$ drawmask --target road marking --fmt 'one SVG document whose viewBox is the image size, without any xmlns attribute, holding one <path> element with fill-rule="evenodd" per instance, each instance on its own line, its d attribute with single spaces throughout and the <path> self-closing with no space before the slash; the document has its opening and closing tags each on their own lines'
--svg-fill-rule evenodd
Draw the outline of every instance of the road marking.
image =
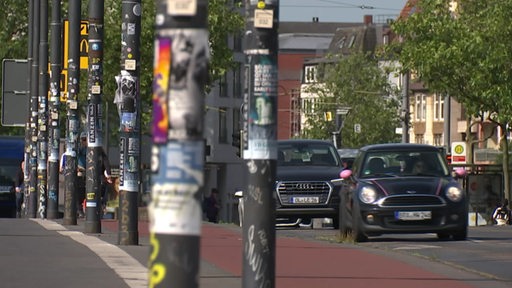
<svg viewBox="0 0 512 288">
<path fill-rule="evenodd" d="M 148 269 L 142 265 L 136 260 L 123 250 L 116 246 L 92 236 L 90 236 L 78 231 L 69 231 L 63 226 L 53 221 L 41 219 L 30 219 L 33 221 L 44 227 L 45 229 L 55 231 L 65 236 L 69 237 L 75 241 L 80 243 L 87 247 L 96 254 L 111 268 L 122 278 L 129 287 L 134 288 L 146 288 L 148 281 Z"/>
<path fill-rule="evenodd" d="M 391 249 L 394 250 L 414 250 L 431 249 L 437 249 L 442 248 L 441 246 L 427 245 L 407 245 L 399 247 L 398 247 Z"/>
</svg>

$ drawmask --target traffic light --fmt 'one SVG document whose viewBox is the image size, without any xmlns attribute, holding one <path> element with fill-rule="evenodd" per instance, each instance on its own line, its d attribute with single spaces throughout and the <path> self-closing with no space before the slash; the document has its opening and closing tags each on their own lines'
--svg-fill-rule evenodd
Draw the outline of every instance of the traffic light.
<svg viewBox="0 0 512 288">
<path fill-rule="evenodd" d="M 236 147 L 235 148 L 236 154 L 239 158 L 241 155 L 241 135 L 240 131 L 236 131 L 236 132 L 232 134 L 232 146 Z"/>
</svg>

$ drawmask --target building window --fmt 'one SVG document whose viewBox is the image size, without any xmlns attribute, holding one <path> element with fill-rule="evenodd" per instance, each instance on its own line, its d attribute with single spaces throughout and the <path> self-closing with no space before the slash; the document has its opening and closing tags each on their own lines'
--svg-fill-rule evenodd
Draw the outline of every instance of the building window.
<svg viewBox="0 0 512 288">
<path fill-rule="evenodd" d="M 317 79 L 316 77 L 317 67 L 313 65 L 309 65 L 304 67 L 304 83 L 316 83 Z"/>
<path fill-rule="evenodd" d="M 305 115 L 310 115 L 314 113 L 315 113 L 315 108 L 316 100 L 318 99 L 312 98 L 305 98 L 303 99 L 302 100 L 302 110 Z"/>
<path fill-rule="evenodd" d="M 415 97 L 415 120 L 419 122 L 424 122 L 426 119 L 426 95 L 424 94 L 417 94 Z"/>
<path fill-rule="evenodd" d="M 441 95 L 435 94 L 434 97 L 434 121 L 443 121 L 444 119 L 444 97 Z"/>
<path fill-rule="evenodd" d="M 240 64 L 240 66 L 234 69 L 233 72 L 233 97 L 236 98 L 241 99 L 242 97 L 242 90 L 243 86 L 242 75 L 242 67 Z"/>
<path fill-rule="evenodd" d="M 219 97 L 228 97 L 227 82 L 227 74 L 224 74 L 221 78 L 218 83 L 219 83 Z"/>
<path fill-rule="evenodd" d="M 234 108 L 232 109 L 233 115 L 232 127 L 233 133 L 238 132 L 241 128 L 241 119 L 240 110 L 236 108 Z"/>
<path fill-rule="evenodd" d="M 424 135 L 422 134 L 415 134 L 415 143 L 419 144 L 423 144 L 425 143 L 424 140 Z"/>
<path fill-rule="evenodd" d="M 242 48 L 243 38 L 242 34 L 237 34 L 234 36 L 233 43 L 233 48 L 234 52 L 242 52 Z"/>
<path fill-rule="evenodd" d="M 219 107 L 218 114 L 218 120 L 219 118 L 218 127 L 218 142 L 226 144 L 228 139 L 227 134 L 228 136 L 227 129 L 227 122 L 228 124 L 227 117 L 227 108 L 225 107 Z"/>
<path fill-rule="evenodd" d="M 436 146 L 443 146 L 443 139 L 442 134 L 438 133 L 439 134 L 434 134 L 433 136 L 434 140 L 433 138 L 434 142 L 433 145 Z"/>
</svg>

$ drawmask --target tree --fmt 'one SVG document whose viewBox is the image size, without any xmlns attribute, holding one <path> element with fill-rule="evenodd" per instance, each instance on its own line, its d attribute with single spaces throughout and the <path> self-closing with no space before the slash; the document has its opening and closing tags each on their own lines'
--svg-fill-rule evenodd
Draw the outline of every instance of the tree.
<svg viewBox="0 0 512 288">
<path fill-rule="evenodd" d="M 391 27 L 404 41 L 394 44 L 388 52 L 393 51 L 405 70 L 413 71 L 431 92 L 447 94 L 456 99 L 466 110 L 467 114 L 476 119 L 493 123 L 503 131 L 500 143 L 504 157 L 503 166 L 505 193 L 511 197 L 508 161 L 508 141 L 506 137 L 512 120 L 512 69 L 510 63 L 512 56 L 512 28 L 509 24 L 512 14 L 512 0 L 491 0 L 487 1 L 471 0 L 459 0 L 455 6 L 455 2 L 446 0 L 419 0 L 413 14 L 408 17 L 398 19 Z"/>
<path fill-rule="evenodd" d="M 324 118 L 324 112 L 331 112 L 331 115 L 335 115 L 338 108 L 349 107 L 349 111 L 342 121 L 343 125 L 341 131 L 342 145 L 346 147 L 359 147 L 370 144 L 395 142 L 399 141 L 399 136 L 395 132 L 395 128 L 399 126 L 399 103 L 395 97 L 397 91 L 391 87 L 388 81 L 386 72 L 379 66 L 379 62 L 371 55 L 358 52 L 348 56 L 337 58 L 332 57 L 329 63 L 320 65 L 318 75 L 320 84 L 312 86 L 309 91 L 319 96 L 315 103 L 315 113 L 308 118 L 304 136 L 310 138 L 328 139 L 336 129 L 336 121 L 327 122 Z M 361 132 L 357 133 L 353 130 L 357 123 L 361 128 Z"/>
<path fill-rule="evenodd" d="M 211 45 L 210 76 L 210 86 L 223 77 L 225 73 L 237 65 L 227 41 L 229 35 L 235 36 L 240 35 L 244 28 L 244 16 L 238 11 L 239 6 L 233 6 L 231 0 L 208 0 L 209 10 L 209 36 Z M 121 2 L 117 0 L 105 0 L 104 32 L 103 103 L 109 103 L 110 107 L 115 107 L 112 105 L 117 85 L 114 77 L 120 73 L 121 35 Z M 27 56 L 28 46 L 28 1 L 20 1 L 0 0 L 2 7 L 0 14 L 4 20 L 0 34 L 0 40 L 3 44 L 0 48 L 0 58 L 25 59 Z M 142 103 L 142 126 L 149 131 L 151 116 L 151 105 L 153 69 L 154 37 L 154 22 L 156 10 L 155 0 L 142 0 L 142 15 L 141 48 L 140 92 Z M 87 99 L 87 89 L 86 82 L 87 74 L 82 71 L 81 76 L 80 99 L 80 106 L 85 108 L 81 112 L 84 116 Z M 20 136 L 24 133 L 22 128 L 0 127 L 0 134 L 14 133 Z M 116 109 L 112 108 L 109 115 L 104 115 L 106 121 L 113 123 L 119 123 Z M 82 4 L 82 19 L 88 19 L 88 1 L 84 0 Z M 67 18 L 67 1 L 63 6 L 62 16 Z M 114 135 L 118 135 L 116 129 L 111 129 Z"/>
</svg>

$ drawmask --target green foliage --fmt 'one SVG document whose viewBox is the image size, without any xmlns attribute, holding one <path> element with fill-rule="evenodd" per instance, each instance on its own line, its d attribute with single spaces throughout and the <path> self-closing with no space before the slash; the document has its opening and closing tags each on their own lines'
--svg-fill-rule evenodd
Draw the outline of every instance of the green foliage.
<svg viewBox="0 0 512 288">
<path fill-rule="evenodd" d="M 209 35 L 211 47 L 210 74 L 211 83 L 222 78 L 226 72 L 236 66 L 232 53 L 227 44 L 228 35 L 235 35 L 240 34 L 244 27 L 244 19 L 237 9 L 238 7 L 231 7 L 228 0 L 208 0 L 209 10 Z M 122 2 L 118 0 L 105 0 L 104 26 L 103 93 L 103 103 L 109 103 L 109 115 L 104 115 L 105 120 L 111 124 L 111 131 L 115 133 L 110 137 L 115 139 L 118 131 L 113 126 L 117 127 L 119 122 L 117 109 L 113 103 L 117 85 L 114 77 L 120 73 L 121 65 L 120 61 L 121 49 L 121 12 Z M 140 91 L 142 116 L 141 117 L 143 133 L 149 132 L 151 117 L 151 112 L 154 42 L 155 33 L 154 26 L 156 10 L 155 0 L 141 0 L 142 7 L 140 53 Z M 2 7 L 0 14 L 2 21 L 2 30 L 0 30 L 0 41 L 5 44 L 0 46 L 0 58 L 26 59 L 28 48 L 28 1 L 20 1 L 0 0 Z M 87 74 L 86 70 L 81 70 L 81 81 L 79 97 L 81 110 L 81 118 L 85 119 L 87 96 Z M 23 129 L 7 127 L 0 127 L 0 134 L 23 133 Z M 82 19 L 88 19 L 88 9 L 89 1 L 85 0 L 82 3 Z M 68 2 L 64 1 L 61 14 L 63 18 L 68 18 L 67 11 Z M 65 118 L 65 113 L 60 115 Z M 51 6 L 49 12 L 51 17 Z"/>
<path fill-rule="evenodd" d="M 321 73 L 320 85 L 312 86 L 310 91 L 321 97 L 315 105 L 316 113 L 309 118 L 304 136 L 310 138 L 329 139 L 335 129 L 335 121 L 327 122 L 324 118 L 324 112 L 330 111 L 332 115 L 336 115 L 336 109 L 342 107 L 350 107 L 350 111 L 343 119 L 343 126 L 341 131 L 342 143 L 343 147 L 359 147 L 370 144 L 395 142 L 399 141 L 399 136 L 395 132 L 395 128 L 399 126 L 399 103 L 396 99 L 397 91 L 391 87 L 387 80 L 387 76 L 379 66 L 377 60 L 370 56 L 362 53 L 355 53 L 339 59 L 332 58 L 333 62 L 320 67 Z M 359 124 L 361 128 L 361 133 L 355 133 L 354 128 L 355 124 Z"/>
<path fill-rule="evenodd" d="M 431 92 L 440 93 L 447 93 L 461 103 L 469 115 L 487 121 L 493 122 L 504 130 L 512 124 L 512 67 L 509 62 L 512 57 L 512 28 L 509 24 L 512 14 L 512 0 L 458 0 L 457 11 L 449 11 L 449 0 L 419 0 L 415 12 L 407 18 L 400 19 L 393 24 L 392 29 L 402 37 L 403 41 L 394 44 L 390 51 L 397 52 L 396 56 L 406 70 L 413 71 Z M 510 191 L 508 168 L 505 164 L 504 170 L 505 190 Z M 508 157 L 508 140 L 503 136 L 500 144 L 506 157 Z"/>
</svg>

